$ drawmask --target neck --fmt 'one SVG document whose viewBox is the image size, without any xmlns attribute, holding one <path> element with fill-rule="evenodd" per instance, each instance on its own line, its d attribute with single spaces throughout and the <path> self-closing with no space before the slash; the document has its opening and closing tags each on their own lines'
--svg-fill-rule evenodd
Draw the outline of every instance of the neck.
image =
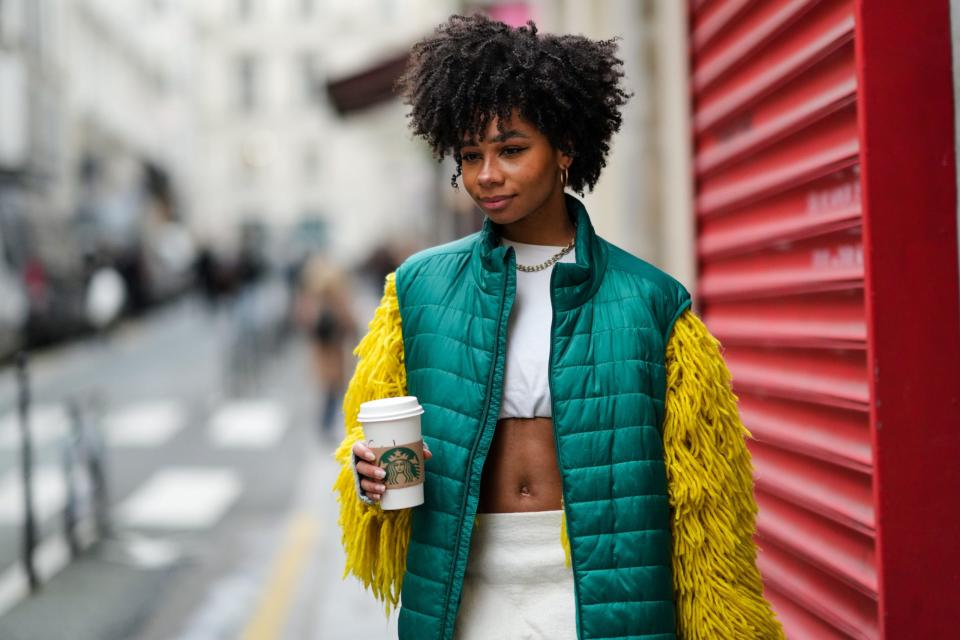
<svg viewBox="0 0 960 640">
<path fill-rule="evenodd" d="M 504 238 L 516 242 L 527 244 L 559 246 L 566 246 L 575 237 L 575 229 L 567 210 L 563 189 L 556 189 L 542 206 L 516 222 L 501 226 L 501 233 Z"/>
</svg>

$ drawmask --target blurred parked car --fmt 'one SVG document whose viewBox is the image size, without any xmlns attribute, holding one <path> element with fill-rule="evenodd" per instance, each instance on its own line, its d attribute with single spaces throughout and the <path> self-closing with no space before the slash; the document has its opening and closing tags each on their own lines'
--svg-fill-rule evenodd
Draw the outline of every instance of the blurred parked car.
<svg viewBox="0 0 960 640">
<path fill-rule="evenodd" d="M 26 324 L 29 310 L 27 297 L 24 285 L 10 255 L 5 236 L 0 228 L 0 359 L 4 358 L 20 348 L 24 340 Z"/>
<path fill-rule="evenodd" d="M 27 325 L 27 337 L 30 344 L 41 344 L 64 339 L 86 331 L 89 327 L 86 308 L 86 295 L 90 269 L 81 247 L 72 233 L 69 223 L 62 220 L 31 220 L 25 240 L 20 249 L 21 254 L 18 260 L 29 303 L 29 315 Z"/>
<path fill-rule="evenodd" d="M 26 317 L 23 333 L 26 343 L 33 345 L 59 340 L 88 329 L 85 306 L 85 295 L 89 272 L 82 250 L 67 221 L 55 215 L 28 215 L 24 206 L 7 206 L 0 213 L 0 235 L 3 254 L 0 269 L 7 272 L 7 279 L 0 296 L 9 312 L 5 315 L 16 315 L 17 298 L 23 301 Z"/>
</svg>

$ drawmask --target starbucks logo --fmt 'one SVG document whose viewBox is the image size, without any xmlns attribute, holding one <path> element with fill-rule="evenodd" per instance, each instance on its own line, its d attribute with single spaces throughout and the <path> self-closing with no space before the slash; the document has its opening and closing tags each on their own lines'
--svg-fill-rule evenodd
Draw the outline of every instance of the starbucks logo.
<svg viewBox="0 0 960 640">
<path fill-rule="evenodd" d="M 385 469 L 387 474 L 385 480 L 388 485 L 403 485 L 417 482 L 420 478 L 420 469 L 417 463 L 417 455 L 412 449 L 405 447 L 396 447 L 384 451 L 380 459 L 381 464 Z"/>
</svg>

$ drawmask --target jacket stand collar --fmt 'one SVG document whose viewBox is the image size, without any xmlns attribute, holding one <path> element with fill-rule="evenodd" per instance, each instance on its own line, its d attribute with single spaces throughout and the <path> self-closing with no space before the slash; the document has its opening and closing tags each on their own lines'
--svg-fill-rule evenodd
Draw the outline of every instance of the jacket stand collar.
<svg viewBox="0 0 960 640">
<path fill-rule="evenodd" d="M 607 266 L 607 250 L 602 240 L 596 235 L 584 205 L 575 197 L 565 193 L 566 209 L 574 222 L 576 233 L 575 262 L 554 264 L 554 273 L 551 279 L 554 304 L 557 310 L 568 310 L 581 305 L 591 298 L 599 287 Z M 472 268 L 480 288 L 489 293 L 499 292 L 502 280 L 508 269 L 515 269 L 515 253 L 513 249 L 501 244 L 499 227 L 488 218 L 484 222 L 473 251 Z"/>
</svg>

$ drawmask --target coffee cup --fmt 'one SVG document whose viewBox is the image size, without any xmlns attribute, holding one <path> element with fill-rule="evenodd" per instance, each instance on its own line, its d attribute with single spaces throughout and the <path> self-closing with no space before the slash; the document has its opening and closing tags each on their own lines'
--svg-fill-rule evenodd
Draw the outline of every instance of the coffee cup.
<svg viewBox="0 0 960 640">
<path fill-rule="evenodd" d="M 383 510 L 394 510 L 417 506 L 424 502 L 423 486 L 425 471 L 420 417 L 424 411 L 415 396 L 405 396 L 368 401 L 361 404 L 358 419 L 362 424 L 365 435 L 365 444 L 373 451 L 375 458 L 373 464 L 386 470 L 386 477 L 381 481 L 386 488 L 380 503 Z"/>
</svg>

